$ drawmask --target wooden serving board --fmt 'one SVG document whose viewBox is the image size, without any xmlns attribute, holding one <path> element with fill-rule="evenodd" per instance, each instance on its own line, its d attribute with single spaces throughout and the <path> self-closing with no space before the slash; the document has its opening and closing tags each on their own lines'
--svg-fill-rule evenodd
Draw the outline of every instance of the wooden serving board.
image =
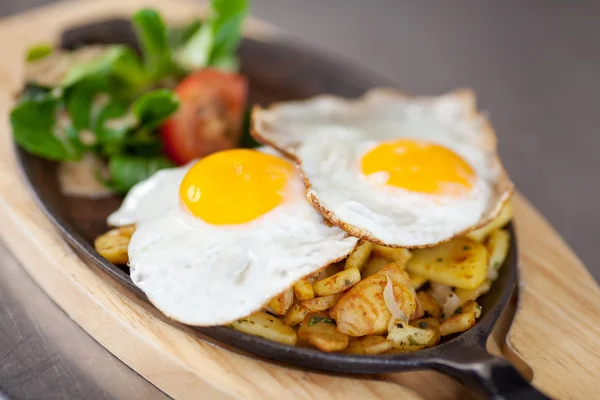
<svg viewBox="0 0 600 400">
<path fill-rule="evenodd" d="M 430 371 L 400 373 L 382 376 L 358 377 L 335 376 L 281 366 L 216 346 L 196 331 L 168 320 L 152 307 L 129 293 L 119 284 L 97 268 L 84 263 L 64 241 L 36 205 L 19 173 L 14 154 L 8 118 L 14 95 L 22 84 L 22 60 L 25 49 L 31 44 L 58 37 L 65 25 L 130 14 L 142 5 L 156 7 L 170 20 L 183 20 L 201 12 L 198 4 L 180 0 L 160 1 L 140 1 L 107 0 L 69 2 L 39 9 L 0 21 L 0 46 L 3 60 L 0 71 L 0 235 L 32 277 L 67 314 L 106 348 L 166 393 L 178 399 L 338 399 L 418 399 L 464 399 L 472 394 L 452 379 Z M 533 376 L 533 383 L 552 397 L 585 399 L 598 398 L 600 390 L 600 312 L 600 289 L 580 261 L 539 213 L 517 193 L 515 201 L 521 277 L 516 315 L 507 333 L 515 306 L 506 311 L 488 346 L 492 352 L 502 352 L 526 375 Z M 264 40 L 279 34 L 275 28 L 252 19 L 247 25 L 247 35 Z"/>
</svg>

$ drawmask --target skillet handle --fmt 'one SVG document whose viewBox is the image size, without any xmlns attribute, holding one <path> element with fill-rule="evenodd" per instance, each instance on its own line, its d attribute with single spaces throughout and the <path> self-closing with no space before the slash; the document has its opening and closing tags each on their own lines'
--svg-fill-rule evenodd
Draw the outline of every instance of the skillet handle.
<svg viewBox="0 0 600 400">
<path fill-rule="evenodd" d="M 507 360 L 490 354 L 479 346 L 468 347 L 460 346 L 450 351 L 449 358 L 438 359 L 431 368 L 454 378 L 473 389 L 483 394 L 490 399 L 498 400 L 502 399 L 513 400 L 520 400 L 551 399 L 539 391 L 526 380 L 520 374 Z"/>
</svg>

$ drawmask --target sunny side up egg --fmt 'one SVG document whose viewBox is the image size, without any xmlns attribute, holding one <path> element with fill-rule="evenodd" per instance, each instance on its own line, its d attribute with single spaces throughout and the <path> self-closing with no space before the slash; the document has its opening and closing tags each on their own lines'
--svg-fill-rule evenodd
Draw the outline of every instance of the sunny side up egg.
<svg viewBox="0 0 600 400">
<path fill-rule="evenodd" d="M 137 224 L 128 249 L 132 281 L 145 292 L 151 302 L 168 317 L 190 325 L 209 326 L 226 324 L 259 310 L 272 298 L 293 285 L 297 280 L 347 256 L 354 248 L 358 240 L 337 227 L 329 226 L 305 199 L 303 183 L 295 166 L 271 150 L 234 149 L 213 154 L 201 160 L 183 167 L 161 171 L 132 188 L 119 209 L 108 218 L 109 225 Z"/>
<path fill-rule="evenodd" d="M 252 134 L 258 141 L 275 147 L 297 161 L 302 171 L 307 190 L 307 198 L 316 209 L 333 224 L 360 238 L 392 247 L 421 247 L 432 246 L 482 225 L 494 218 L 514 189 L 497 155 L 495 134 L 485 118 L 476 111 L 474 95 L 467 91 L 460 91 L 437 97 L 409 97 L 390 89 L 374 89 L 355 101 L 332 96 L 320 96 L 303 101 L 280 103 L 265 109 L 255 106 L 252 116 Z"/>
</svg>

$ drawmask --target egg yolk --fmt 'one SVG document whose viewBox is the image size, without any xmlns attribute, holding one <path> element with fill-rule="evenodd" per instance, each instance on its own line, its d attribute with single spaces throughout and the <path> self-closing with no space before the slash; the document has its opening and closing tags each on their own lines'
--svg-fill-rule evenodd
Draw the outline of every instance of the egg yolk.
<svg viewBox="0 0 600 400">
<path fill-rule="evenodd" d="M 180 186 L 179 195 L 182 202 L 187 208 L 191 214 L 210 224 L 242 224 L 253 220 L 270 211 L 282 202 L 286 186 L 290 177 L 295 172 L 292 164 L 278 157 L 253 150 L 243 149 L 233 149 L 215 153 L 195 163 L 186 174 Z"/>
<path fill-rule="evenodd" d="M 449 196 L 462 196 L 470 191 L 476 179 L 476 175 L 469 164 L 453 151 L 441 145 L 423 140 L 405 138 L 382 143 L 373 148 L 363 156 L 361 162 L 362 171 L 366 176 L 383 171 L 388 174 L 387 185 L 422 193 Z"/>
</svg>

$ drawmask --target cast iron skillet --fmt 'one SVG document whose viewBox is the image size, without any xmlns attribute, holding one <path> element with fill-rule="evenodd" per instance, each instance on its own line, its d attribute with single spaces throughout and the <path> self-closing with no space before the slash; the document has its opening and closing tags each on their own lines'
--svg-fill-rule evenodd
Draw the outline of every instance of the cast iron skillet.
<svg viewBox="0 0 600 400">
<path fill-rule="evenodd" d="M 464 333 L 446 339 L 436 347 L 412 353 L 369 356 L 324 353 L 313 349 L 293 347 L 277 343 L 222 327 L 196 328 L 197 330 L 221 343 L 276 361 L 297 366 L 331 372 L 353 374 L 376 374 L 425 369 L 433 369 L 451 376 L 491 398 L 547 398 L 534 388 L 505 360 L 488 354 L 485 349 L 486 340 L 515 288 L 517 279 L 517 242 L 511 225 L 512 240 L 510 253 L 492 290 L 480 300 L 484 312 L 475 327 Z M 366 73 L 288 42 L 261 42 L 245 39 L 240 50 L 243 73 L 249 78 L 251 88 L 250 103 L 267 104 L 272 101 L 303 98 L 325 92 L 350 97 L 357 96 L 370 87 L 393 84 L 370 73 Z M 56 177 L 56 164 L 40 158 L 17 148 L 17 154 L 22 171 L 38 203 L 73 248 L 85 259 L 95 264 L 141 298 L 146 299 L 145 295 L 133 284 L 126 270 L 109 263 L 95 251 L 92 244 L 95 237 L 106 231 L 106 216 L 120 205 L 121 198 L 115 197 L 98 200 L 68 197 L 61 194 Z M 64 32 L 61 38 L 61 47 L 69 49 L 95 43 L 126 43 L 137 49 L 135 37 L 128 22 L 124 20 L 110 20 L 74 28 Z"/>
</svg>

